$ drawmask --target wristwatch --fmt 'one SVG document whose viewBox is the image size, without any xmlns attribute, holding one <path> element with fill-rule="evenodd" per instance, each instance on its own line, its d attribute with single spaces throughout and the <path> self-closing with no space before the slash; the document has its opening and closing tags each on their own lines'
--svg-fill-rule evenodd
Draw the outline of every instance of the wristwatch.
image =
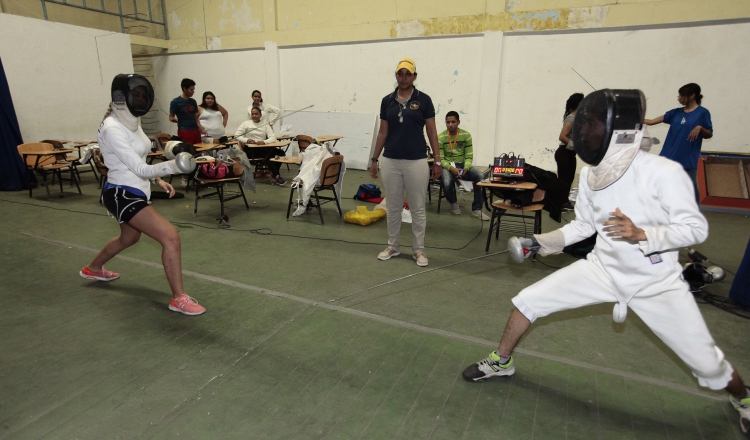
<svg viewBox="0 0 750 440">
<path fill-rule="evenodd" d="M 372 163 L 377 163 L 379 162 L 378 158 L 372 157 L 371 160 Z"/>
</svg>

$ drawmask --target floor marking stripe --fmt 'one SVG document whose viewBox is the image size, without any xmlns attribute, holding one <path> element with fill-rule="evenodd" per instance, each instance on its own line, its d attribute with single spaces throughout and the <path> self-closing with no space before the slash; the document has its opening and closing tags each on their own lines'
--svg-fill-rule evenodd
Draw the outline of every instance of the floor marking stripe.
<svg viewBox="0 0 750 440">
<path fill-rule="evenodd" d="M 390 325 L 440 336 L 456 340 L 495 348 L 498 342 L 425 326 L 353 309 L 329 304 L 324 300 L 317 301 L 289 294 L 187 270 L 183 270 L 183 275 L 188 276 L 266 295 L 283 298 L 376 321 Z M 723 393 L 708 391 L 632 373 L 578 361 L 522 348 L 517 348 L 514 352 L 588 370 L 619 376 L 639 382 L 649 384 L 719 401 L 724 401 L 728 398 Z M 100 250 L 73 243 L 27 233 L 21 231 L 21 235 L 38 240 L 89 252 L 98 253 Z M 118 255 L 114 258 L 159 269 L 164 269 L 161 264 L 151 262 L 130 257 Z"/>
</svg>

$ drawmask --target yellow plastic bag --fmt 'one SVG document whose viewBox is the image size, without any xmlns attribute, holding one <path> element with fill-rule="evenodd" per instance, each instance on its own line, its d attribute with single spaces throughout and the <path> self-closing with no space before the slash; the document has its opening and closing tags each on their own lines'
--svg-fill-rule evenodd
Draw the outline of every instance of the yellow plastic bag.
<svg viewBox="0 0 750 440">
<path fill-rule="evenodd" d="M 369 211 L 366 206 L 357 206 L 355 211 L 351 211 L 344 213 L 344 220 L 349 223 L 358 224 L 364 226 L 368 225 L 386 216 L 386 211 L 382 209 L 374 209 L 373 211 Z"/>
</svg>

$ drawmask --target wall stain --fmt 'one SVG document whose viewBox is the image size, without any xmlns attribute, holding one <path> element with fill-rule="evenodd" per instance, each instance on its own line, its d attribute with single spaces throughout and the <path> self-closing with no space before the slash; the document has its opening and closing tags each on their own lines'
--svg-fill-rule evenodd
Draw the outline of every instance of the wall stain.
<svg viewBox="0 0 750 440">
<path fill-rule="evenodd" d="M 486 31 L 539 30 L 569 29 L 568 20 L 573 9 L 553 9 L 524 13 L 515 13 L 483 14 L 416 20 L 405 22 L 396 21 L 392 22 L 390 34 L 392 38 L 401 38 L 418 36 L 455 35 L 481 33 Z M 593 10 L 587 14 L 576 11 L 576 17 L 583 15 L 590 16 L 596 15 L 599 22 L 603 23 L 608 11 L 607 7 L 594 7 L 590 8 L 577 8 L 583 10 Z"/>
</svg>

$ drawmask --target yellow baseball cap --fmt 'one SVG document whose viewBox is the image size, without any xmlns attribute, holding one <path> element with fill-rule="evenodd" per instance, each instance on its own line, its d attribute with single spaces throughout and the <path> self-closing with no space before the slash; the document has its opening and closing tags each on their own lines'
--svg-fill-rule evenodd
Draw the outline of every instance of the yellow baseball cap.
<svg viewBox="0 0 750 440">
<path fill-rule="evenodd" d="M 396 72 L 403 68 L 407 69 L 410 73 L 414 74 L 416 70 L 415 64 L 413 60 L 413 59 L 407 57 L 400 60 L 396 68 Z"/>
</svg>

